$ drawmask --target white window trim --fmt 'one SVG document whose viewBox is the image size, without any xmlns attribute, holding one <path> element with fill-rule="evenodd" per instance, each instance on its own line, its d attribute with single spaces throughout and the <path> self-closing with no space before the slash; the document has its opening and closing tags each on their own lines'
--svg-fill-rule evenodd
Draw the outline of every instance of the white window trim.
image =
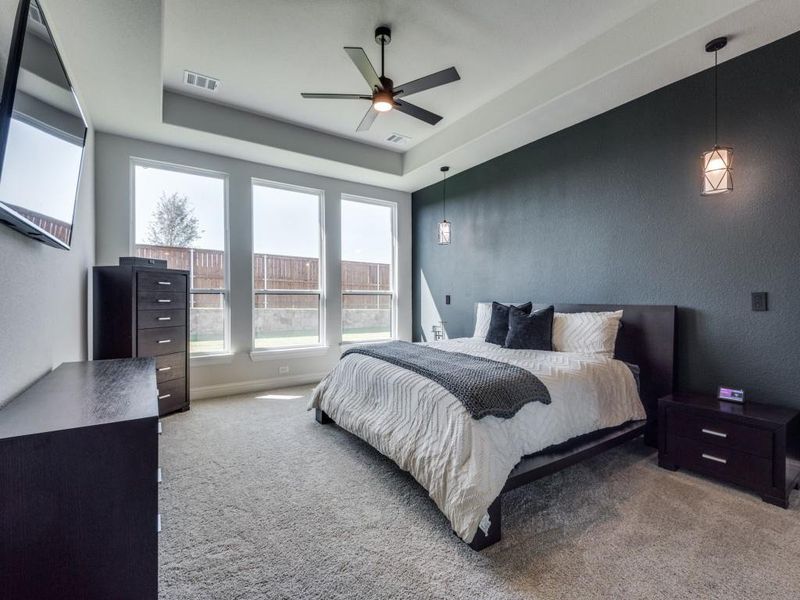
<svg viewBox="0 0 800 600">
<path fill-rule="evenodd" d="M 196 290 L 190 286 L 190 296 L 194 293 L 206 293 L 221 294 L 223 298 L 224 342 L 224 350 L 216 352 L 193 352 L 187 348 L 190 359 L 190 364 L 220 364 L 232 361 L 231 342 L 230 276 L 229 209 L 229 173 L 222 172 L 139 157 L 131 156 L 129 164 L 130 227 L 129 244 L 131 257 L 136 255 L 136 237 L 135 170 L 136 166 L 158 169 L 222 179 L 224 184 L 224 288 L 212 290 Z M 190 298 L 187 298 L 187 310 L 189 310 Z"/>
<path fill-rule="evenodd" d="M 391 312 L 391 330 L 389 338 L 378 340 L 344 340 L 343 317 L 340 321 L 340 345 L 360 344 L 372 342 L 377 343 L 384 341 L 390 341 L 398 339 L 398 299 L 399 295 L 398 284 L 398 260 L 399 256 L 398 245 L 398 202 L 345 193 L 340 195 L 340 245 L 341 243 L 341 202 L 346 200 L 387 207 L 391 208 L 392 255 L 391 276 L 392 293 Z M 344 312 L 343 303 L 343 297 L 347 292 L 340 288 L 340 304 L 342 317 Z M 343 260 L 340 253 L 340 265 Z"/>
<path fill-rule="evenodd" d="M 325 191 L 321 189 L 253 177 L 250 184 L 251 208 L 250 213 L 251 229 L 250 269 L 251 279 L 250 299 L 251 305 L 251 360 L 257 362 L 277 358 L 321 356 L 328 352 L 327 333 L 327 288 L 326 273 L 327 269 L 326 250 L 325 206 Z M 256 185 L 315 195 L 318 197 L 319 241 L 319 288 L 315 290 L 270 290 L 279 293 L 299 295 L 319 295 L 319 344 L 276 347 L 270 348 L 256 348 L 256 317 L 255 296 L 257 292 L 270 292 L 256 287 L 253 278 L 254 271 L 255 241 L 254 197 L 253 190 Z"/>
</svg>

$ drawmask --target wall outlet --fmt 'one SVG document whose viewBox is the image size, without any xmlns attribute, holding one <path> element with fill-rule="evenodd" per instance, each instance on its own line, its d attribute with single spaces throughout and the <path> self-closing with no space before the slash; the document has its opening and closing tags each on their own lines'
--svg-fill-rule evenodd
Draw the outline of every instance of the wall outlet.
<svg viewBox="0 0 800 600">
<path fill-rule="evenodd" d="M 288 366 L 282 366 L 280 367 L 279 368 L 279 374 L 281 375 L 285 375 L 289 374 L 290 370 L 290 367 Z"/>
<path fill-rule="evenodd" d="M 751 296 L 752 300 L 752 311 L 768 311 L 767 298 L 767 292 L 753 292 Z"/>
</svg>

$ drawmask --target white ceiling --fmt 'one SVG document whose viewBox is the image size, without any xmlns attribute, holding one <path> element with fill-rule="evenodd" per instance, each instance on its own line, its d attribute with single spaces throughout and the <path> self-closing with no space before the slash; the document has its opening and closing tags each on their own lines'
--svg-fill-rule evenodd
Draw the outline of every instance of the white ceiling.
<svg viewBox="0 0 800 600">
<path fill-rule="evenodd" d="M 183 83 L 183 71 L 188 68 L 223 80 L 222 88 L 212 94 L 197 90 L 198 96 L 363 142 L 398 149 L 384 140 L 395 131 L 413 138 L 403 150 L 420 143 L 573 50 L 654 2 L 654 0 L 520 0 L 497 3 L 484 0 L 459 0 L 443 2 L 411 2 L 360 0 L 319 2 L 308 0 L 263 3 L 210 0 L 169 0 L 164 6 L 164 87 L 182 93 L 196 93 Z M 380 116 L 368 133 L 354 131 L 371 103 L 364 100 L 301 100 L 299 92 L 370 93 L 369 87 L 343 50 L 343 46 L 361 46 L 380 74 L 380 48 L 374 41 L 375 26 L 386 23 L 392 27 L 392 42 L 386 49 L 386 74 L 398 85 L 454 65 L 463 79 L 407 99 L 444 117 L 435 127 L 396 111 Z"/>
<path fill-rule="evenodd" d="M 96 129 L 410 192 L 440 179 L 439 165 L 450 164 L 455 173 L 609 109 L 710 66 L 703 44 L 717 35 L 731 35 L 730 45 L 719 55 L 722 61 L 800 30 L 800 1 L 787 0 L 444 0 L 438 2 L 353 0 L 225 0 L 41 0 L 67 67 Z M 453 65 L 461 75 L 461 81 L 410 97 L 409 101 L 445 116 L 437 126 L 430 126 L 395 111 L 381 116 L 368 134 L 355 134 L 355 128 L 369 105 L 366 101 L 304 100 L 300 91 L 344 93 L 367 92 L 364 81 L 341 48 L 345 45 L 363 46 L 377 68 L 380 52 L 372 37 L 375 26 L 385 23 L 391 25 L 394 39 L 387 49 L 387 74 L 398 84 Z M 195 93 L 181 83 L 184 68 L 222 79 L 222 86 L 216 94 Z M 399 149 L 382 141 L 393 131 L 413 137 L 411 143 Z"/>
</svg>

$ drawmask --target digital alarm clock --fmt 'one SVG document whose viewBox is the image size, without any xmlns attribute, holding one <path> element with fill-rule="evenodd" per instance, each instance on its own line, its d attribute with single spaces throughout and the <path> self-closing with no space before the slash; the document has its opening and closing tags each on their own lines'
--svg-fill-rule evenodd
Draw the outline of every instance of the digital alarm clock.
<svg viewBox="0 0 800 600">
<path fill-rule="evenodd" d="M 720 400 L 739 403 L 744 403 L 744 390 L 739 390 L 730 388 L 722 387 L 718 387 L 718 399 Z"/>
</svg>

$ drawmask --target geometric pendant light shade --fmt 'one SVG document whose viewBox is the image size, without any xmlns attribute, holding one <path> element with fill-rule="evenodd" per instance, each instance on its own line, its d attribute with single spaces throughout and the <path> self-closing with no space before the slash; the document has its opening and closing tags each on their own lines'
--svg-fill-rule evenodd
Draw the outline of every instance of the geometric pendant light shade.
<svg viewBox="0 0 800 600">
<path fill-rule="evenodd" d="M 439 245 L 449 245 L 451 242 L 451 225 L 448 221 L 444 220 L 438 223 L 438 231 L 437 240 Z"/>
<path fill-rule="evenodd" d="M 732 167 L 733 149 L 729 147 L 723 147 L 718 144 L 718 69 L 717 52 L 727 45 L 727 37 L 720 37 L 709 42 L 705 47 L 706 51 L 714 53 L 714 127 L 715 143 L 712 149 L 704 153 L 702 158 L 703 174 L 703 182 L 702 195 L 712 195 L 731 191 L 733 187 Z"/>
<path fill-rule="evenodd" d="M 440 245 L 449 245 L 451 242 L 451 224 L 445 219 L 446 193 L 446 175 L 449 170 L 449 166 L 443 166 L 439 169 L 443 174 L 443 192 L 442 196 L 443 220 L 437 224 L 437 243 Z"/>
<path fill-rule="evenodd" d="M 732 167 L 733 148 L 716 146 L 713 149 L 703 154 L 703 172 L 704 174 L 702 195 L 710 195 L 727 192 L 733 190 Z"/>
</svg>

